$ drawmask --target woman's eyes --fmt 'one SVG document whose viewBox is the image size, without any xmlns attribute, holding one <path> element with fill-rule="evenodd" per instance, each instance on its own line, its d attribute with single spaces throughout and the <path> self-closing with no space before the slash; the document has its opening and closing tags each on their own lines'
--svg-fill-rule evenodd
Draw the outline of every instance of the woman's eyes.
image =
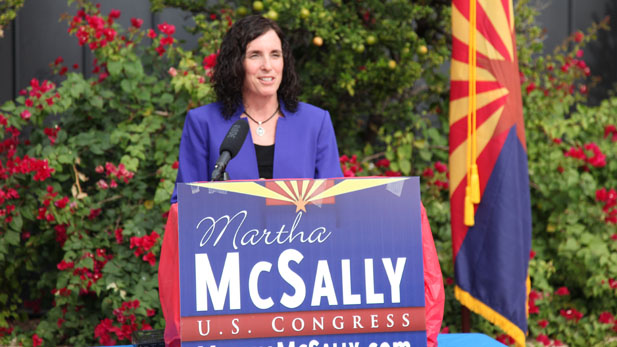
<svg viewBox="0 0 617 347">
<path fill-rule="evenodd" d="M 249 58 L 257 58 L 261 57 L 261 54 L 255 53 L 249 55 Z M 279 52 L 274 52 L 276 53 L 272 53 L 271 56 L 274 57 L 278 58 L 282 56 L 283 55 Z"/>
</svg>

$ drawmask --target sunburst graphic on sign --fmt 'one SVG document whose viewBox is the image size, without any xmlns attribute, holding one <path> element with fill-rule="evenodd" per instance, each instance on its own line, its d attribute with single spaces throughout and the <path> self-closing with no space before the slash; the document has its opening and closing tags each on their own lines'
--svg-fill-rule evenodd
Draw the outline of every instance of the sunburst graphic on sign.
<svg viewBox="0 0 617 347">
<path fill-rule="evenodd" d="M 475 67 L 476 123 L 477 153 L 479 157 L 485 149 L 492 150 L 488 144 L 493 137 L 507 131 L 516 123 L 519 140 L 525 145 L 525 140 L 520 89 L 520 79 L 516 49 L 512 1 L 478 0 L 476 11 L 476 29 L 475 33 L 476 61 Z M 469 51 L 470 33 L 469 26 L 470 0 L 453 0 L 452 13 L 453 36 L 452 49 L 450 115 L 450 178 L 451 196 L 466 178 L 467 159 L 469 86 Z"/>
<path fill-rule="evenodd" d="M 340 180 L 324 179 L 308 180 L 310 179 L 298 180 L 244 181 L 218 182 L 209 182 L 191 183 L 192 186 L 200 187 L 260 197 L 265 198 L 268 205 L 296 205 L 296 212 L 301 211 L 306 212 L 306 207 L 309 203 L 317 205 L 322 204 L 334 203 L 334 197 L 344 194 L 403 181 L 408 178 L 402 177 L 397 177 L 395 178 L 361 178 Z"/>
</svg>

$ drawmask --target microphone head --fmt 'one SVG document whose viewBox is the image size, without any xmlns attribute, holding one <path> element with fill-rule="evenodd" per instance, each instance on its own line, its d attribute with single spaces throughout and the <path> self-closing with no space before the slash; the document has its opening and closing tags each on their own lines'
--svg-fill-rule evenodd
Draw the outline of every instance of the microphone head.
<svg viewBox="0 0 617 347">
<path fill-rule="evenodd" d="M 249 125 L 246 119 L 239 119 L 232 125 L 222 142 L 220 148 L 219 155 L 226 151 L 230 153 L 231 158 L 235 157 L 241 148 L 248 134 L 249 129 Z"/>
</svg>

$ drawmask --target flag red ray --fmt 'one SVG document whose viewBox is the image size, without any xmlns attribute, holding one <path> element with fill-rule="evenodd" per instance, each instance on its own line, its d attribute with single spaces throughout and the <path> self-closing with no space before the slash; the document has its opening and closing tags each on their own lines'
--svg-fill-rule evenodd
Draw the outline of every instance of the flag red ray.
<svg viewBox="0 0 617 347">
<path fill-rule="evenodd" d="M 468 63 L 468 45 L 463 42 L 457 38 L 453 36 L 452 39 L 452 59 L 465 63 Z M 482 52 L 477 51 L 476 53 L 477 59 L 483 58 L 484 60 L 489 58 L 481 53 Z"/>
<path fill-rule="evenodd" d="M 482 60 L 478 59 L 478 63 L 482 66 L 485 66 L 492 71 L 498 81 L 500 81 L 508 90 L 507 98 L 504 105 L 505 109 L 495 129 L 495 136 L 503 132 L 507 132 L 513 125 L 517 125 L 517 135 L 526 152 L 525 127 L 522 115 L 522 103 L 520 85 L 520 79 L 518 69 L 518 61 L 515 54 L 515 61 L 487 60 Z"/>
<path fill-rule="evenodd" d="M 508 20 L 508 28 L 511 28 L 512 26 L 512 14 L 510 13 L 510 9 L 509 0 L 501 0 L 502 4 L 502 6 L 506 15 L 506 17 Z"/>
<path fill-rule="evenodd" d="M 461 98 L 468 97 L 468 87 L 469 85 L 468 81 L 451 81 L 451 85 L 450 102 Z M 493 90 L 502 88 L 503 86 L 497 81 L 476 81 L 476 93 L 478 94 Z"/>
<path fill-rule="evenodd" d="M 510 60 L 510 54 L 505 44 L 490 20 L 487 14 L 481 6 L 477 6 L 477 30 L 482 33 L 485 38 L 502 56 L 505 60 Z M 479 62 L 479 56 L 478 59 Z"/>
<path fill-rule="evenodd" d="M 509 60 L 510 55 L 508 50 L 498 33 L 490 21 L 482 6 L 476 6 L 476 28 L 493 47 L 507 60 Z M 466 19 L 469 20 L 469 1 L 453 1 L 453 4 Z M 467 46 L 461 42 L 466 48 L 459 54 L 467 56 Z M 463 59 L 455 59 L 466 62 L 468 61 L 467 57 Z M 479 62 L 481 53 L 477 52 L 478 58 Z M 453 45 L 453 47 L 453 53 L 455 50 Z"/>
<path fill-rule="evenodd" d="M 464 117 L 459 120 L 450 126 L 450 154 L 463 143 L 467 140 L 467 117 Z M 481 108 L 477 109 L 476 114 L 476 128 L 480 127 L 494 112 L 504 105 L 508 96 L 505 95 L 492 101 L 488 104 Z"/>
</svg>

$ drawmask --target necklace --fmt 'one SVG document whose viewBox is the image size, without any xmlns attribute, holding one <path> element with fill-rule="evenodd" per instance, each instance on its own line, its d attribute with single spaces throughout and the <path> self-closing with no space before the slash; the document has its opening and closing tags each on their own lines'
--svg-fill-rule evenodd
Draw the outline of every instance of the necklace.
<svg viewBox="0 0 617 347">
<path fill-rule="evenodd" d="M 256 130 L 256 134 L 261 137 L 265 135 L 266 131 L 261 125 L 267 122 L 275 116 L 278 112 L 280 108 L 280 104 L 273 114 L 268 118 L 264 121 L 257 121 L 250 116 L 246 111 L 243 112 L 249 119 L 258 124 L 258 126 Z"/>
</svg>

